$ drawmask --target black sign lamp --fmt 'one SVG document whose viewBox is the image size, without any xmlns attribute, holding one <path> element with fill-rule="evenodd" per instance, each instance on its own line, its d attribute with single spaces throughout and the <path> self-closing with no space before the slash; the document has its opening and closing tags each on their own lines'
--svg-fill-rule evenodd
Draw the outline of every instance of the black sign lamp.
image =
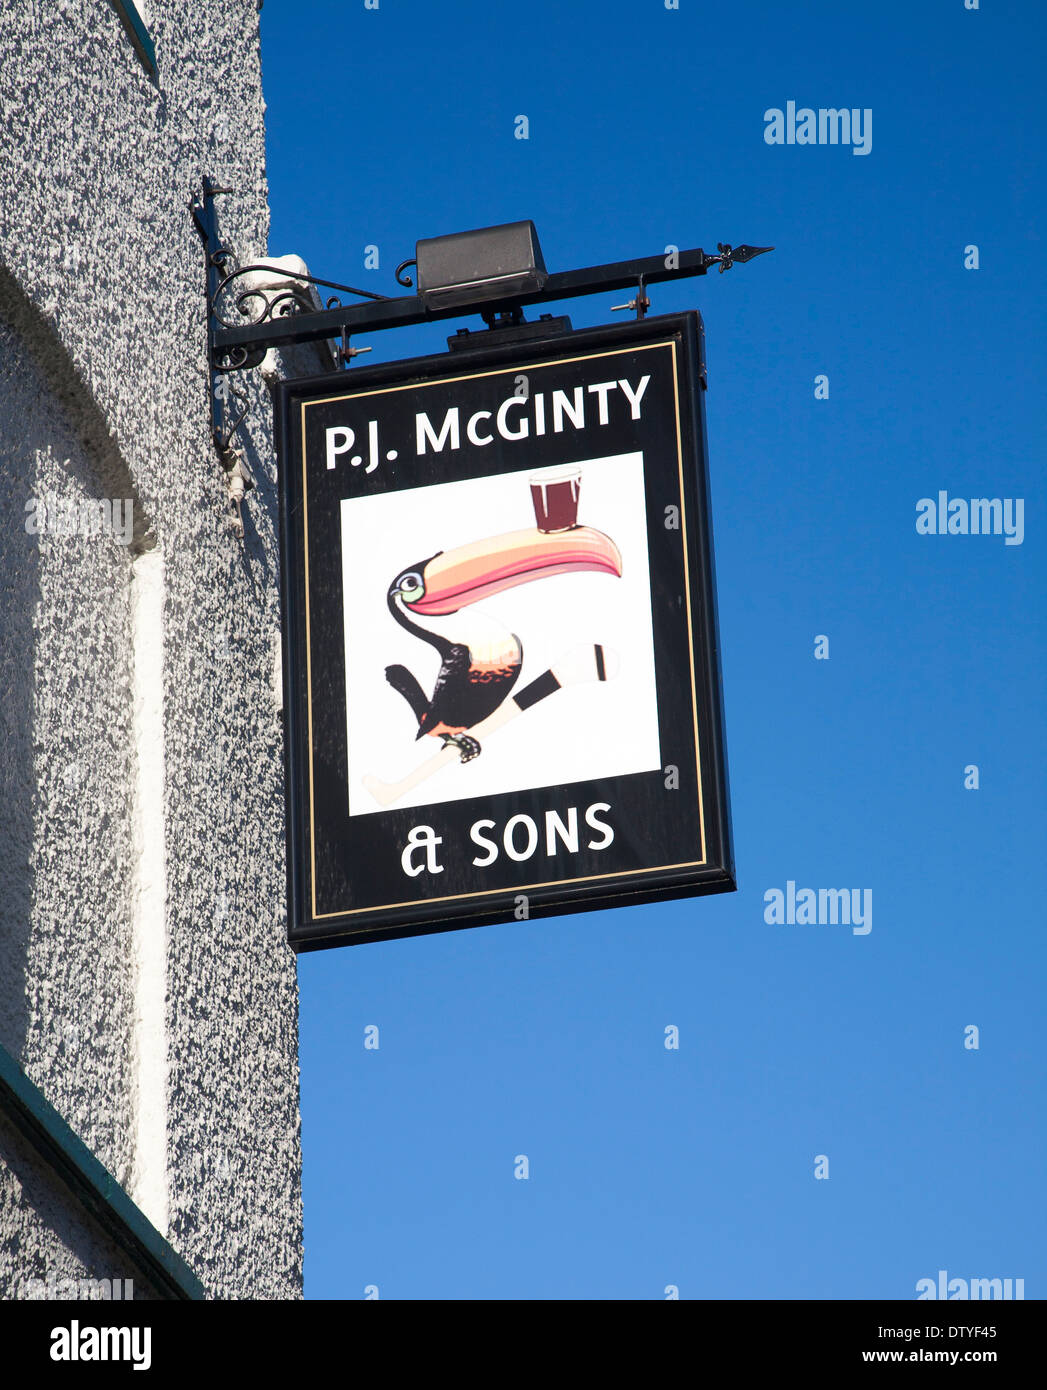
<svg viewBox="0 0 1047 1390">
<path fill-rule="evenodd" d="M 528 220 L 482 229 L 419 240 L 416 245 L 418 296 L 427 307 L 435 309 L 483 304 L 543 291 L 548 278 L 534 223 Z"/>
</svg>

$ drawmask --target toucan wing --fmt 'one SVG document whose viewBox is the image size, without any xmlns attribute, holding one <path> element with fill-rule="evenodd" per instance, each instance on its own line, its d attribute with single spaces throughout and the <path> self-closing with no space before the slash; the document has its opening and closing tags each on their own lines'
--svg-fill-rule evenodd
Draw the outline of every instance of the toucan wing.
<svg viewBox="0 0 1047 1390">
<path fill-rule="evenodd" d="M 442 717 L 441 705 L 461 698 L 462 691 L 468 684 L 472 660 L 469 647 L 463 643 L 453 643 L 444 657 L 435 683 L 433 696 L 430 707 L 434 718 Z"/>
</svg>

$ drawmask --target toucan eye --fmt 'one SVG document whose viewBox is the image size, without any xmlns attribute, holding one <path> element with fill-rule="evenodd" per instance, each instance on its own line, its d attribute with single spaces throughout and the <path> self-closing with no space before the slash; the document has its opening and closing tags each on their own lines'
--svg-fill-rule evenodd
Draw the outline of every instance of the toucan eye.
<svg viewBox="0 0 1047 1390">
<path fill-rule="evenodd" d="M 399 582 L 399 592 L 406 602 L 414 602 L 423 597 L 425 590 L 422 576 L 416 572 L 411 572 L 402 576 Z"/>
</svg>

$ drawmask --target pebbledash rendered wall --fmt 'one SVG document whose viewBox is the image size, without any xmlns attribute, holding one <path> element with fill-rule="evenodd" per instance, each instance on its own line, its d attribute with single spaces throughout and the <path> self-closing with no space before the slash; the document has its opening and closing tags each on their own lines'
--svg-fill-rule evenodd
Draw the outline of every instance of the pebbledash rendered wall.
<svg viewBox="0 0 1047 1390">
<path fill-rule="evenodd" d="M 247 499 L 245 539 L 233 535 L 224 480 L 209 439 L 202 251 L 188 207 L 204 173 L 236 190 L 219 201 L 220 226 L 243 260 L 266 253 L 268 222 L 257 0 L 138 4 L 155 46 L 158 77 L 148 76 L 110 0 L 4 0 L 0 23 L 0 1043 L 200 1279 L 208 1297 L 300 1298 L 302 1261 L 295 961 L 286 944 L 275 478 L 268 394 L 256 378 L 246 452 L 259 486 Z M 23 1138 L 0 1117 L 0 1297 L 34 1297 L 32 1281 L 133 1278 L 138 1296 L 151 1293 L 148 1277 L 112 1244 Z"/>
</svg>

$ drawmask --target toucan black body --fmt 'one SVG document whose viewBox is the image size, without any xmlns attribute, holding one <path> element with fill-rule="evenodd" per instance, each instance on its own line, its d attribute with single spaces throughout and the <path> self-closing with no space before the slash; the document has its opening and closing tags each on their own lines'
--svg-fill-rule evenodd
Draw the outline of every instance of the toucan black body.
<svg viewBox="0 0 1047 1390">
<path fill-rule="evenodd" d="M 427 698 L 417 678 L 402 664 L 389 665 L 385 671 L 386 679 L 406 700 L 418 721 L 417 740 L 428 734 L 459 746 L 463 763 L 480 753 L 480 743 L 466 732 L 495 712 L 510 693 L 520 673 L 523 656 L 522 644 L 516 635 L 506 632 L 493 647 L 488 640 L 482 651 L 475 650 L 465 641 L 454 641 L 409 619 L 401 602 L 407 582 L 424 572 L 424 565 L 399 576 L 387 595 L 388 608 L 399 625 L 435 648 L 442 660 L 431 698 Z"/>
</svg>

